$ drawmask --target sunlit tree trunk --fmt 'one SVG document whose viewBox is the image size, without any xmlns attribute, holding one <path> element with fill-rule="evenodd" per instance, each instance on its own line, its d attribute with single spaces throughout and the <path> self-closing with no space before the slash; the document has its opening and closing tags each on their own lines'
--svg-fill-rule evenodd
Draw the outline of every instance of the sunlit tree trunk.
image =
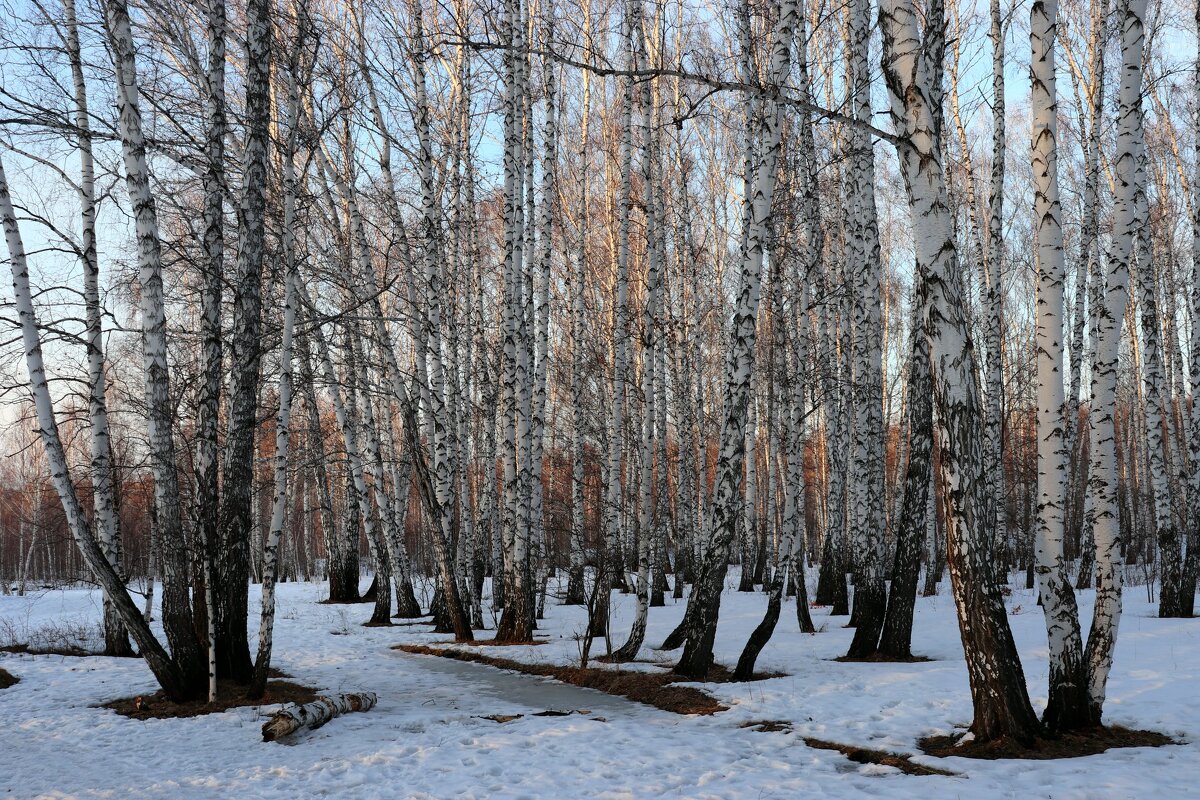
<svg viewBox="0 0 1200 800">
<path fill-rule="evenodd" d="M 992 554 L 987 551 L 988 482 L 983 459 L 985 446 L 982 403 L 976 391 L 974 353 L 967 328 L 957 276 L 959 265 L 947 200 L 939 128 L 934 119 L 941 111 L 931 100 L 930 69 L 923 54 L 912 0 L 882 0 L 879 17 L 883 40 L 883 70 L 899 140 L 898 153 L 915 229 L 916 258 L 929 273 L 929 315 L 933 394 L 937 411 L 935 435 L 942 441 L 941 468 L 948 491 L 947 506 L 948 559 L 976 715 L 971 728 L 978 742 L 1009 736 L 1029 744 L 1041 728 L 1029 702 L 1023 674 L 999 588 L 992 580 Z"/>
<path fill-rule="evenodd" d="M 1117 143 L 1113 169 L 1114 178 L 1113 233 L 1109 249 L 1105 300 L 1097 312 L 1099 339 L 1093 372 L 1091 405 L 1092 445 L 1097 455 L 1094 483 L 1096 575 L 1095 609 L 1084 655 L 1088 665 L 1088 699 L 1091 722 L 1100 723 L 1122 606 L 1121 594 L 1123 551 L 1119 513 L 1117 443 L 1115 418 L 1121 329 L 1129 299 L 1130 262 L 1143 220 L 1139 219 L 1138 204 L 1140 162 L 1143 149 L 1142 108 L 1142 66 L 1146 0 L 1123 0 L 1120 11 L 1122 65 L 1119 82 Z"/>
<path fill-rule="evenodd" d="M 1067 493 L 1064 423 L 1065 406 L 1062 343 L 1065 271 L 1058 180 L 1057 92 L 1055 71 L 1058 18 L 1058 0 L 1034 0 L 1030 15 L 1031 65 L 1031 108 L 1033 119 L 1032 161 L 1034 185 L 1034 217 L 1037 251 L 1038 280 L 1036 333 L 1037 355 L 1037 513 L 1034 551 L 1041 601 L 1046 622 L 1050 661 L 1049 700 L 1042 719 L 1050 730 L 1077 728 L 1086 721 L 1086 701 L 1082 644 L 1076 600 L 1065 565 L 1063 506 Z"/>
</svg>

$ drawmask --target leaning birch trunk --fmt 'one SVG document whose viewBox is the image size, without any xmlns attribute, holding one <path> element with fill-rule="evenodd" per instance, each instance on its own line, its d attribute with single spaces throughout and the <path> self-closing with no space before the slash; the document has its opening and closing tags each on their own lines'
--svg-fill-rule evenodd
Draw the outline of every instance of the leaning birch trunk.
<svg viewBox="0 0 1200 800">
<path fill-rule="evenodd" d="M 1075 596 L 1065 565 L 1063 505 L 1067 490 L 1064 424 L 1065 404 L 1062 343 L 1065 270 L 1058 179 L 1057 100 L 1055 66 L 1058 13 L 1058 0 L 1034 0 L 1030 14 L 1031 66 L 1032 157 L 1038 286 L 1036 334 L 1037 352 L 1037 512 L 1034 554 L 1048 640 L 1050 665 L 1048 703 L 1042 719 L 1050 731 L 1080 727 L 1087 719 L 1082 640 Z"/>
<path fill-rule="evenodd" d="M 746 415 L 755 356 L 756 326 L 763 263 L 780 150 L 783 109 L 776 98 L 769 96 L 763 122 L 762 142 L 753 188 L 750 218 L 748 222 L 746 258 L 741 265 L 741 277 L 736 309 L 732 322 L 726 366 L 724 406 L 710 528 L 712 533 L 689 601 L 687 643 L 674 672 L 696 679 L 704 679 L 711 665 L 722 590 L 728 563 L 730 546 L 736 533 L 738 496 L 744 456 Z M 772 39 L 768 77 L 771 86 L 781 86 L 789 72 L 791 46 L 798 15 L 795 0 L 781 0 Z"/>
<path fill-rule="evenodd" d="M 1088 699 L 1091 724 L 1100 724 L 1121 612 L 1123 549 L 1120 524 L 1117 448 L 1115 420 L 1121 329 L 1129 299 L 1130 260 L 1143 222 L 1138 216 L 1138 177 L 1143 148 L 1142 109 L 1142 64 L 1147 0 L 1123 0 L 1120 13 L 1122 63 L 1120 84 L 1117 140 L 1114 173 L 1113 236 L 1110 244 L 1104 302 L 1098 310 L 1099 339 L 1092 379 L 1092 445 L 1097 455 L 1094 479 L 1094 536 L 1096 555 L 1096 588 L 1095 607 L 1085 652 L 1088 671 Z"/>
<path fill-rule="evenodd" d="M 739 658 L 734 675 L 737 680 L 752 679 L 757 658 L 771 637 L 779 618 L 787 579 L 791 576 L 798 583 L 797 603 L 806 607 L 807 599 L 804 585 L 805 519 L 804 442 L 803 432 L 805 385 L 802 378 L 807 356 L 803 349 L 803 336 L 793 333 L 796 355 L 794 370 L 784 370 L 786 416 L 783 423 L 783 438 L 786 456 L 785 494 L 782 531 L 776 563 L 768 588 L 768 607 L 763 619 L 751 634 Z M 781 289 L 775 288 L 774 321 L 776 345 L 782 351 L 784 346 Z M 812 625 L 809 618 L 806 632 L 811 632 Z M 793 318 L 791 329 L 794 333 L 797 327 Z M 795 315 L 803 319 L 805 310 Z M 798 50 L 805 45 L 797 43 Z"/>
<path fill-rule="evenodd" d="M 296 286 L 298 279 L 296 259 L 295 212 L 298 183 L 293 161 L 295 149 L 301 100 L 296 86 L 298 77 L 293 70 L 297 65 L 294 60 L 287 73 L 287 131 L 280 157 L 283 180 L 282 256 L 284 264 L 284 303 L 277 410 L 275 424 L 274 493 L 270 525 L 263 555 L 263 573 L 259 638 L 252 679 L 248 694 L 253 699 L 261 698 L 266 688 L 272 654 L 278 553 L 288 504 L 288 463 L 292 398 L 293 337 L 298 304 Z M 302 52 L 306 45 L 303 28 L 292 46 Z"/>
<path fill-rule="evenodd" d="M 285 705 L 262 726 L 263 742 L 275 741 L 303 729 L 314 730 L 322 726 L 334 718 L 347 713 L 369 711 L 377 702 L 377 694 L 372 692 L 342 694 L 319 697 L 316 701 L 301 705 L 290 703 Z"/>
<path fill-rule="evenodd" d="M 93 487 L 93 512 L 97 537 L 106 558 L 119 575 L 122 571 L 118 558 L 119 546 L 110 449 L 109 423 L 106 399 L 106 381 L 96 236 L 95 173 L 87 95 L 74 0 L 65 0 L 63 8 L 67 27 L 66 45 L 71 67 L 74 92 L 76 136 L 80 159 L 81 244 L 80 249 L 83 263 L 86 318 L 85 334 L 88 361 L 91 476 Z M 106 591 L 104 598 L 104 618 L 105 656 L 132 656 L 127 634 Z"/>
<path fill-rule="evenodd" d="M 156 208 L 152 193 L 139 101 L 134 43 L 126 0 L 107 0 L 105 4 L 106 22 L 116 80 L 119 125 L 127 187 L 135 223 L 138 255 L 143 353 L 143 367 L 147 413 L 147 446 L 154 483 L 155 504 L 159 529 L 163 587 L 162 622 L 177 668 L 183 672 L 180 693 L 200 692 L 205 683 L 205 655 L 193 623 L 188 575 L 189 557 L 183 527 L 173 431 L 175 407 L 171 397 L 161 250 Z"/>
<path fill-rule="evenodd" d="M 39 325 L 33 303 L 24 246 L 9 192 L 6 174 L 0 160 L 0 221 L 4 229 L 13 281 L 14 301 L 18 315 L 27 368 L 37 416 L 39 432 L 51 470 L 51 477 L 63 507 L 68 529 L 83 558 L 110 598 L 143 657 L 168 697 L 177 701 L 203 696 L 203 677 L 181 669 L 153 635 L 148 622 L 137 609 L 123 582 L 93 537 L 70 475 L 66 453 L 61 440 L 46 375 L 38 331 Z"/>
<path fill-rule="evenodd" d="M 978 742 L 1009 736 L 1029 744 L 1041 728 L 1029 702 L 1022 669 L 999 589 L 992 580 L 987 541 L 988 482 L 983 460 L 985 446 L 982 403 L 976 391 L 974 353 L 964 315 L 958 279 L 959 266 L 941 159 L 942 152 L 928 64 L 923 53 L 912 0 L 882 0 L 879 13 L 883 42 L 883 70 L 891 101 L 892 118 L 899 134 L 898 153 L 915 228 L 916 258 L 929 273 L 929 313 L 933 387 L 944 484 L 949 488 L 945 504 L 948 541 L 947 553 L 972 692 L 975 717 L 971 728 Z"/>
</svg>

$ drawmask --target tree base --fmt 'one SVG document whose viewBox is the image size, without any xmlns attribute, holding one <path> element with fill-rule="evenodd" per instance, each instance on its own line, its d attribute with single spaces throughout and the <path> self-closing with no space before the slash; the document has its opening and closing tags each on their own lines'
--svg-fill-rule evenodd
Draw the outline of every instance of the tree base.
<svg viewBox="0 0 1200 800">
<path fill-rule="evenodd" d="M 291 702 L 302 704 L 315 700 L 317 695 L 314 689 L 289 681 L 273 680 L 267 683 L 265 694 L 259 699 L 250 699 L 248 687 L 238 685 L 228 681 L 219 681 L 216 701 L 210 704 L 206 699 L 178 702 L 168 700 L 161 691 L 152 694 L 120 699 L 103 704 L 103 708 L 108 708 L 123 716 L 137 720 L 192 717 L 225 711 L 231 708 L 257 706 Z M 272 674 L 283 675 L 273 669 Z"/>
<path fill-rule="evenodd" d="M 1035 739 L 1033 744 L 1027 746 L 1009 736 L 994 740 L 970 740 L 963 743 L 964 735 L 934 736 L 921 739 L 918 744 L 924 753 L 937 757 L 961 757 L 992 760 L 1003 759 L 1050 760 L 1094 755 L 1111 749 L 1129 747 L 1156 747 L 1181 743 L 1155 731 L 1134 730 L 1116 726 L 1102 726 L 1094 728 L 1060 733 L 1055 736 Z"/>
</svg>

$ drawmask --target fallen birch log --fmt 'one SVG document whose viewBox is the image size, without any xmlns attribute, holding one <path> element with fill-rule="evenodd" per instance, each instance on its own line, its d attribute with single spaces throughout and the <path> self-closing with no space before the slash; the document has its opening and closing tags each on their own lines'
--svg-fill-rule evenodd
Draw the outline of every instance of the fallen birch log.
<svg viewBox="0 0 1200 800">
<path fill-rule="evenodd" d="M 302 705 L 291 703 L 285 705 L 262 726 L 263 741 L 270 742 L 289 735 L 301 729 L 317 729 L 335 717 L 351 712 L 366 711 L 372 708 L 377 702 L 377 695 L 373 692 L 362 692 L 319 697 L 313 702 Z"/>
</svg>

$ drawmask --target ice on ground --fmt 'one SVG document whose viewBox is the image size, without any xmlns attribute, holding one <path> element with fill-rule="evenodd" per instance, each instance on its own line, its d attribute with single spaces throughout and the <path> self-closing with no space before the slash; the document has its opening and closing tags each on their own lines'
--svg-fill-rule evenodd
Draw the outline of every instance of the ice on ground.
<svg viewBox="0 0 1200 800">
<path fill-rule="evenodd" d="M 380 704 L 368 713 L 346 715 L 286 746 L 260 742 L 260 726 L 273 707 L 237 709 L 199 718 L 134 721 L 97 706 L 105 701 L 156 690 L 154 680 L 141 660 L 0 654 L 0 665 L 22 679 L 0 696 L 0 797 L 208 798 L 616 798 L 639 797 L 746 798 L 886 797 L 891 798 L 1192 798 L 1200 781 L 1200 620 L 1160 620 L 1137 590 L 1128 591 L 1106 711 L 1110 723 L 1157 730 L 1185 741 L 1181 746 L 1131 749 L 1054 762 L 913 759 L 960 773 L 959 777 L 908 776 L 891 769 L 854 764 L 838 753 L 805 747 L 802 736 L 912 754 L 921 736 L 957 733 L 971 720 L 970 697 L 952 601 L 947 595 L 917 600 L 913 649 L 934 661 L 908 664 L 842 663 L 832 660 L 846 651 L 853 633 L 824 609 L 812 610 L 820 634 L 800 634 L 790 600 L 757 666 L 786 676 L 758 682 L 703 686 L 731 709 L 709 717 L 683 717 L 593 691 L 484 667 L 395 651 L 393 644 L 446 641 L 423 626 L 363 628 L 370 606 L 322 606 L 323 584 L 288 583 L 279 586 L 274 663 L 299 681 L 325 691 L 375 690 Z M 0 598 L 0 624 L 30 629 L 66 622 L 94 627 L 101 613 L 98 591 L 76 589 Z M 575 663 L 586 612 L 549 601 L 538 635 L 548 641 L 543 646 L 488 648 L 489 655 L 536 662 Z M 1007 601 L 1035 707 L 1044 706 L 1047 667 L 1044 623 L 1033 593 L 1017 590 Z M 715 651 L 718 661 L 731 666 L 766 607 L 763 594 L 729 591 L 724 598 Z M 683 603 L 652 609 L 642 660 L 670 663 L 673 655 L 652 650 L 681 619 Z M 620 646 L 633 618 L 633 597 L 614 594 L 613 646 Z M 740 725 L 761 720 L 789 721 L 794 733 L 753 731 Z M 564 716 L 534 716 L 547 709 L 592 712 Z M 1086 631 L 1092 596 L 1080 593 Z M 485 716 L 520 714 L 500 725 Z"/>
</svg>

